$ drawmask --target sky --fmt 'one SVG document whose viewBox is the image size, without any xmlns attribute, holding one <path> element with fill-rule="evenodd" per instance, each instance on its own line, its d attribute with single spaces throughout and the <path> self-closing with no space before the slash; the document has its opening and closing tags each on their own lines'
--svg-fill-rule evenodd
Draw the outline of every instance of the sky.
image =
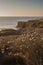
<svg viewBox="0 0 43 65">
<path fill-rule="evenodd" d="M 43 0 L 0 0 L 0 16 L 43 16 Z"/>
</svg>

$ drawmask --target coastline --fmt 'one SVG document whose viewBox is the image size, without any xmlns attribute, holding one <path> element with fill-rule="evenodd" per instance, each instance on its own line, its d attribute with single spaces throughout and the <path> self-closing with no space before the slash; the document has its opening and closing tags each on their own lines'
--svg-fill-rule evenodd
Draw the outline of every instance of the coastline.
<svg viewBox="0 0 43 65">
<path fill-rule="evenodd" d="M 4 33 L 2 33 L 3 34 L 5 35 L 5 32 L 7 34 L 7 33 L 10 34 L 12 32 L 13 35 L 13 32 L 17 32 L 21 34 L 22 31 L 23 31 L 23 28 L 25 30 L 27 29 L 27 30 L 34 29 L 34 28 L 43 28 L 43 19 L 38 19 L 38 20 L 29 20 L 25 22 L 24 21 L 19 21 L 16 26 L 14 27 L 14 25 L 11 25 L 9 26 L 9 25 L 5 26 L 4 27 L 2 26 L 2 28 L 0 28 L 0 34 L 1 34 L 1 32 L 3 32 L 4 31 Z M 14 31 L 12 32 L 12 31 Z M 9 32 L 10 32 L 10 33 Z M 15 35 L 15 34 L 14 35 Z"/>
<path fill-rule="evenodd" d="M 43 19 L 43 17 L 10 17 L 12 18 L 8 17 L 0 17 L 0 26 L 1 30 L 3 28 L 11 28 L 9 29 L 16 27 L 19 21 L 20 22 L 21 21 L 22 22 L 26 22 L 32 20 L 30 21 L 35 20 Z"/>
<path fill-rule="evenodd" d="M 0 57 L 1 61 L 0 59 L 0 65 L 7 65 L 5 64 L 9 65 L 11 63 L 12 64 L 13 62 L 13 65 L 14 65 L 18 64 L 16 65 L 20 64 L 21 65 L 23 61 L 23 65 L 26 65 L 24 64 L 29 65 L 27 64 L 31 65 L 33 62 L 33 65 L 35 65 L 36 62 L 36 65 L 37 65 L 37 62 L 39 65 L 40 57 L 43 58 L 43 50 L 42 51 L 43 47 L 43 20 L 30 20 L 32 21 L 22 22 L 18 22 L 17 28 L 19 28 L 19 30 L 9 29 L 5 29 L 0 31 Z M 43 63 L 43 61 L 40 62 Z M 38 55 L 41 54 L 42 54 L 42 55 Z M 38 60 L 37 58 L 38 56 Z M 38 51 L 38 52 L 37 53 L 37 51 Z M 41 58 L 41 60 L 42 60 L 42 59 Z M 7 63 L 7 61 L 8 61 L 8 62 Z M 16 61 L 17 61 L 17 62 L 16 63 Z"/>
</svg>

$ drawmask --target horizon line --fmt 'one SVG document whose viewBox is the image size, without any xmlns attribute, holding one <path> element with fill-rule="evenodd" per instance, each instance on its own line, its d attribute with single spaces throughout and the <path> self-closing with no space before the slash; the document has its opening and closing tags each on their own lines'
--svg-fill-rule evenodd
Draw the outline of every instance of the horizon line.
<svg viewBox="0 0 43 65">
<path fill-rule="evenodd" d="M 43 17 L 43 16 L 0 16 L 1 17 Z"/>
</svg>

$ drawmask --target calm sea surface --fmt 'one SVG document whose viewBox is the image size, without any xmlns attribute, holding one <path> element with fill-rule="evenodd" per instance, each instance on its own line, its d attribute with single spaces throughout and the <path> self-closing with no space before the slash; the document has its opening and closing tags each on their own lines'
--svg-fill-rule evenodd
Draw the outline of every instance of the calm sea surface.
<svg viewBox="0 0 43 65">
<path fill-rule="evenodd" d="M 14 29 L 16 26 L 19 20 L 20 21 L 25 21 L 38 19 L 42 19 L 43 17 L 0 17 L 0 30 L 3 29 L 10 29 L 8 28 Z"/>
</svg>

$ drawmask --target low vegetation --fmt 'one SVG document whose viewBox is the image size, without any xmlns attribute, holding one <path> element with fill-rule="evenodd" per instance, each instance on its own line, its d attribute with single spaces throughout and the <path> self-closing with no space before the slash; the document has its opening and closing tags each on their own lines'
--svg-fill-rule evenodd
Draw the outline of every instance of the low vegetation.
<svg viewBox="0 0 43 65">
<path fill-rule="evenodd" d="M 10 29 L 9 30 L 2 30 L 2 31 L 0 31 L 0 33 L 1 35 L 0 35 L 0 65 L 43 65 L 43 22 L 37 21 L 35 22 L 33 20 L 34 24 L 31 25 L 31 28 L 27 28 L 28 26 L 26 28 L 25 27 L 22 27 L 23 28 L 16 31 L 16 32 L 18 32 L 18 33 L 16 33 L 16 35 L 15 35 L 15 31 Z M 26 24 L 27 25 L 27 23 Z M 5 33 L 7 33 L 5 34 Z M 12 33 L 10 34 L 10 33 Z M 41 20 L 42 21 L 42 20 Z M 37 23 L 38 22 L 38 23 Z M 23 24 L 24 25 L 24 24 Z M 18 26 L 19 27 L 19 26 Z M 35 26 L 35 27 L 34 27 Z M 13 31 L 14 31 L 14 32 Z M 10 32 L 10 33 L 9 32 Z M 2 34 L 1 33 L 2 33 Z M 13 33 L 14 33 L 14 34 Z M 6 35 L 7 34 L 7 35 Z"/>
</svg>

